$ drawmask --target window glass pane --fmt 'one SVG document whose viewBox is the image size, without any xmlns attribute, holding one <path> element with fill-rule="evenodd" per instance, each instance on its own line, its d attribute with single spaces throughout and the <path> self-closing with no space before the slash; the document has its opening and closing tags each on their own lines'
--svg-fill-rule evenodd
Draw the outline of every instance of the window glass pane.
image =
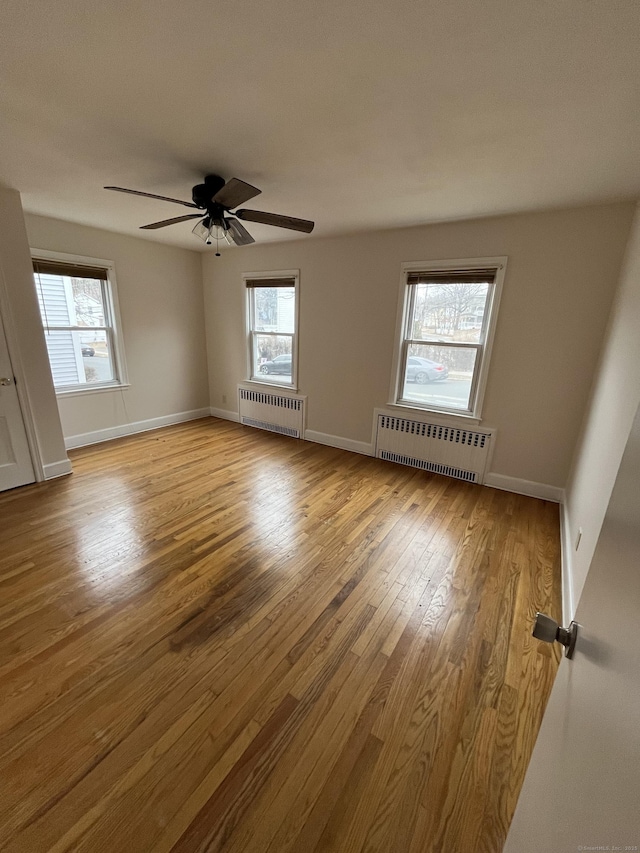
<svg viewBox="0 0 640 853">
<path fill-rule="evenodd" d="M 266 335 L 254 334 L 253 354 L 254 362 L 252 369 L 252 376 L 264 379 L 268 377 L 270 381 L 292 384 L 292 337 L 281 335 Z"/>
<path fill-rule="evenodd" d="M 75 326 L 107 326 L 104 307 L 102 284 L 99 280 L 71 278 L 71 285 L 76 318 Z"/>
<path fill-rule="evenodd" d="M 405 400 L 428 406 L 433 406 L 464 410 L 469 410 L 471 387 L 477 352 L 475 348 L 457 347 L 441 347 L 430 345 L 410 345 L 409 350 L 401 397 Z"/>
<path fill-rule="evenodd" d="M 75 314 L 73 301 L 70 297 L 70 290 L 65 285 L 65 280 L 63 276 L 41 274 L 34 276 L 41 315 L 44 326 L 66 326 L 75 324 Z"/>
<path fill-rule="evenodd" d="M 107 326 L 102 282 L 95 279 L 81 279 L 65 276 L 42 274 L 35 274 L 36 289 L 42 318 L 44 326 Z"/>
<path fill-rule="evenodd" d="M 106 331 L 102 330 L 73 331 L 69 330 L 45 331 L 45 338 L 55 387 L 60 388 L 69 386 L 109 382 L 115 379 L 113 360 Z"/>
<path fill-rule="evenodd" d="M 413 310 L 407 335 L 415 340 L 480 343 L 484 315 L 489 293 L 489 283 L 457 283 L 453 281 L 449 284 L 426 284 L 412 285 L 414 292 Z"/>
<path fill-rule="evenodd" d="M 293 334 L 295 330 L 295 287 L 289 287 L 266 288 L 259 287 L 252 289 L 254 302 L 254 331 L 279 332 Z"/>
</svg>

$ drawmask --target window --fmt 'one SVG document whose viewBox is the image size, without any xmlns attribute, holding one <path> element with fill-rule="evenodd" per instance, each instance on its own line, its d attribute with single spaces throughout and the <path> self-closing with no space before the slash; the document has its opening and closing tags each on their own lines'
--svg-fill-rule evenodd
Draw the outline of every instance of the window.
<svg viewBox="0 0 640 853">
<path fill-rule="evenodd" d="M 117 311 L 113 266 L 110 262 L 49 253 L 39 253 L 33 260 L 34 277 L 54 385 L 57 393 L 66 393 L 114 387 L 126 384 L 124 358 L 121 341 L 118 334 Z"/>
<path fill-rule="evenodd" d="M 500 290 L 506 264 L 506 257 L 462 262 L 412 263 L 403 266 L 398 365 L 392 399 L 397 404 L 436 411 L 479 417 L 487 374 L 491 344 L 495 326 Z"/>
<path fill-rule="evenodd" d="M 247 292 L 248 348 L 249 379 L 296 388 L 297 342 L 296 338 L 298 273 L 294 271 L 281 273 L 249 274 L 244 276 Z"/>
</svg>

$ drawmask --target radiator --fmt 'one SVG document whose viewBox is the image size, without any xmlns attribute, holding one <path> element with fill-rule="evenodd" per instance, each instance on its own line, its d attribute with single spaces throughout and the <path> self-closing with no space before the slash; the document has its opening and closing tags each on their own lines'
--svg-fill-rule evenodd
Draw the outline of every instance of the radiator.
<svg viewBox="0 0 640 853">
<path fill-rule="evenodd" d="M 379 458 L 476 483 L 483 483 L 493 432 L 448 426 L 377 413 L 375 456 Z"/>
<path fill-rule="evenodd" d="M 302 438 L 304 426 L 304 398 L 244 388 L 239 387 L 239 407 L 240 423 L 297 438 Z"/>
</svg>

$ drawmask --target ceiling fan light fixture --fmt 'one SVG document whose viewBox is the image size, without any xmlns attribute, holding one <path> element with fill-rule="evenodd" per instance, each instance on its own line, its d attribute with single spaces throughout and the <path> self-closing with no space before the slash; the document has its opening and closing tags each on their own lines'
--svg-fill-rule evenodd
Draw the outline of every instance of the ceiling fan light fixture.
<svg viewBox="0 0 640 853">
<path fill-rule="evenodd" d="M 206 217 L 197 223 L 192 230 L 192 233 L 201 239 L 208 245 L 212 245 L 214 241 L 217 243 L 224 239 L 229 245 L 233 245 L 226 229 L 222 225 L 212 222 L 209 217 Z"/>
</svg>

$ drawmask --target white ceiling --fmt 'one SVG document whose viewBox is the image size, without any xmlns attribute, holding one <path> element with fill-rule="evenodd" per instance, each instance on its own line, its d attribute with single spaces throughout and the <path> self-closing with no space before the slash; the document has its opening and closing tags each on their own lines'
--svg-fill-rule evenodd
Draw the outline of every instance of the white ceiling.
<svg viewBox="0 0 640 853">
<path fill-rule="evenodd" d="M 103 191 L 102 185 L 113 184 L 189 200 L 191 186 L 209 172 L 241 178 L 264 191 L 247 206 L 317 221 L 311 236 L 248 223 L 257 240 L 309 239 L 321 235 L 640 196 L 640 2 L 636 0 L 337 0 L 237 0 L 225 3 L 188 0 L 39 0 L 2 0 L 0 11 L 0 182 L 20 190 L 25 210 L 197 249 L 204 248 L 185 223 L 155 232 L 138 232 L 139 225 L 188 212 L 176 205 Z"/>
</svg>

